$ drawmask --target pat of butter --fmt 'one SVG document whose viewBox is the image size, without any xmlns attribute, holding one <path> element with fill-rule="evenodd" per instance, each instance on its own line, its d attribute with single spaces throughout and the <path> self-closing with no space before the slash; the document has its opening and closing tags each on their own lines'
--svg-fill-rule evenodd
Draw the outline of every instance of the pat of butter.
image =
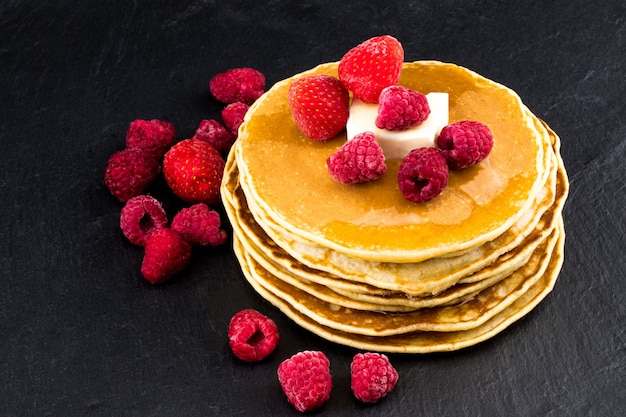
<svg viewBox="0 0 626 417">
<path fill-rule="evenodd" d="M 393 131 L 379 128 L 374 124 L 378 113 L 378 104 L 369 104 L 357 99 L 352 102 L 346 127 L 348 141 L 358 134 L 367 131 L 373 132 L 379 145 L 382 149 L 386 159 L 402 158 L 408 154 L 411 150 L 422 147 L 435 147 L 435 141 L 442 128 L 448 124 L 448 93 L 433 92 L 426 95 L 431 111 L 428 118 L 419 125 L 405 130 L 397 130 Z"/>
</svg>

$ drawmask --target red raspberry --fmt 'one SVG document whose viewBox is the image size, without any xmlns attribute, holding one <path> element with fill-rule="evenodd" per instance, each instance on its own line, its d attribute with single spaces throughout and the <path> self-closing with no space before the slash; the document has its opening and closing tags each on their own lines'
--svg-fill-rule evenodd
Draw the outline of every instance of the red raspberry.
<svg viewBox="0 0 626 417">
<path fill-rule="evenodd" d="M 210 90 L 213 96 L 219 101 L 228 104 L 240 101 L 251 105 L 256 99 L 262 95 L 265 89 L 265 76 L 260 71 L 250 68 L 235 68 L 216 75 L 210 81 Z"/>
<path fill-rule="evenodd" d="M 219 213 L 210 209 L 205 203 L 198 203 L 182 210 L 173 217 L 171 228 L 180 233 L 192 243 L 204 246 L 217 246 L 222 244 L 226 241 L 227 235 L 225 231 L 220 229 L 221 221 Z"/>
<path fill-rule="evenodd" d="M 192 139 L 201 140 L 207 142 L 220 152 L 224 152 L 228 151 L 236 139 L 236 137 L 217 120 L 202 120 L 199 125 Z"/>
<path fill-rule="evenodd" d="M 346 184 L 365 182 L 377 179 L 386 172 L 385 158 L 382 150 L 375 140 L 375 135 L 371 132 L 365 132 L 355 136 L 353 139 L 348 141 L 344 144 L 333 154 L 327 160 L 327 170 L 336 181 Z"/>
<path fill-rule="evenodd" d="M 229 344 L 234 354 L 240 359 L 249 362 L 261 361 L 273 352 L 279 341 L 279 334 L 278 329 L 274 321 L 254 309 L 246 309 L 235 314 L 231 319 L 228 330 Z"/>
<path fill-rule="evenodd" d="M 383 354 L 369 352 L 367 353 L 360 353 L 355 355 L 351 364 L 351 388 L 356 398 L 367 403 L 376 403 L 392 391 L 398 380 L 398 373 L 391 364 L 387 356 Z"/>
<path fill-rule="evenodd" d="M 120 222 L 120 226 L 124 235 L 133 243 L 140 246 L 145 246 L 147 236 L 156 229 L 166 227 L 168 222 L 166 214 L 160 202 L 151 196 L 143 195 L 139 195 L 128 200 L 121 211 Z"/>
<path fill-rule="evenodd" d="M 332 378 L 330 372 L 330 362 L 323 352 L 317 351 L 303 351 L 294 355 L 280 364 L 278 368 L 278 376 L 281 386 L 289 401 L 299 412 L 305 412 L 313 410 L 320 407 L 328 401 L 330 397 L 332 386 Z"/>
<path fill-rule="evenodd" d="M 147 236 L 144 257 L 141 267 L 141 272 L 145 279 L 154 284 L 162 283 L 168 280 L 187 266 L 191 258 L 192 246 L 181 234 L 167 227 L 162 227 L 155 230 Z"/>
<path fill-rule="evenodd" d="M 174 193 L 183 200 L 191 203 L 202 202 L 213 204 L 220 202 L 220 188 L 225 162 L 219 152 L 206 142 L 194 139 L 186 139 L 175 144 L 165 155 L 163 165 L 163 173 L 167 183 Z"/>
<path fill-rule="evenodd" d="M 445 126 L 438 137 L 436 143 L 451 169 L 462 169 L 477 164 L 486 158 L 492 150 L 493 144 L 493 136 L 489 128 L 485 125 L 481 123 L 473 121 L 460 121 Z"/>
<path fill-rule="evenodd" d="M 226 106 L 221 113 L 222 118 L 227 129 L 236 137 L 238 136 L 238 131 L 241 124 L 243 123 L 244 117 L 249 107 L 248 105 L 242 102 L 236 102 Z"/>
<path fill-rule="evenodd" d="M 445 159 L 441 153 L 435 148 L 419 148 L 411 151 L 402 161 L 399 167 L 398 174 L 398 181 L 400 190 L 406 199 L 416 203 L 429 201 L 439 195 L 447 185 L 449 172 Z"/>
<path fill-rule="evenodd" d="M 160 165 L 158 161 L 149 151 L 138 149 L 124 149 L 113 154 L 108 161 L 104 175 L 105 184 L 113 195 L 121 202 L 126 202 L 131 198 L 142 193 L 146 188 L 156 177 L 160 171 Z"/>
<path fill-rule="evenodd" d="M 131 123 L 126 135 L 126 147 L 130 149 L 144 149 L 149 151 L 158 159 L 162 158 L 166 151 L 173 145 L 176 132 L 172 123 L 155 119 L 151 120 L 136 119 Z"/>
<path fill-rule="evenodd" d="M 390 130 L 404 130 L 420 124 L 427 119 L 430 113 L 430 108 L 426 96 L 421 93 L 399 85 L 395 85 L 384 88 L 379 97 L 379 103 L 378 114 L 375 123 L 378 128 Z"/>
</svg>

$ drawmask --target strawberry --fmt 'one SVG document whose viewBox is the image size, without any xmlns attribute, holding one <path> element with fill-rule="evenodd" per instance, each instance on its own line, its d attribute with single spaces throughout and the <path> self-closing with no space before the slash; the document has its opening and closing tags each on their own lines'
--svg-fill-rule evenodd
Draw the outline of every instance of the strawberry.
<svg viewBox="0 0 626 417">
<path fill-rule="evenodd" d="M 165 155 L 163 163 L 163 173 L 167 183 L 174 193 L 183 200 L 187 202 L 203 202 L 207 204 L 217 204 L 220 200 L 219 191 L 225 164 L 224 160 L 218 151 L 213 148 L 209 143 L 195 139 L 186 139 L 175 144 Z"/>
<path fill-rule="evenodd" d="M 155 230 L 149 234 L 146 241 L 144 258 L 141 267 L 141 272 L 144 278 L 153 284 L 157 284 L 162 283 L 168 280 L 187 266 L 191 258 L 192 250 L 192 244 L 188 241 L 179 233 L 167 227 L 162 227 Z"/>
<path fill-rule="evenodd" d="M 326 141 L 336 136 L 346 125 L 349 113 L 349 93 L 337 78 L 326 75 L 303 76 L 291 84 L 288 94 L 288 99 L 294 120 L 298 128 L 309 138 L 318 141 Z"/>
<path fill-rule="evenodd" d="M 349 91 L 353 92 L 354 97 L 368 103 L 377 103 L 380 93 L 384 88 L 398 83 L 404 57 L 404 51 L 399 41 L 393 37 L 386 35 L 369 39 L 348 51 L 341 59 L 338 67 L 339 78 Z"/>
</svg>

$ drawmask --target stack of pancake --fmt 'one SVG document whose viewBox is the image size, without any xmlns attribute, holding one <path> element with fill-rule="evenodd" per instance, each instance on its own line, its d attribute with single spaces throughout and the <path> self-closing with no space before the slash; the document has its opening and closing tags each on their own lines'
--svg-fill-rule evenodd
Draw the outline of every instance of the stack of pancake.
<svg viewBox="0 0 626 417">
<path fill-rule="evenodd" d="M 227 161 L 222 187 L 223 204 L 233 227 L 234 249 L 248 283 L 261 295 L 298 324 L 323 338 L 360 349 L 387 352 L 421 353 L 454 350 L 476 344 L 500 332 L 535 307 L 552 289 L 562 266 L 564 237 L 562 210 L 568 191 L 568 180 L 559 151 L 559 138 L 546 124 L 532 114 L 513 91 L 462 67 L 434 61 L 404 63 L 399 84 L 424 93 L 448 92 L 450 121 L 475 120 L 488 125 L 494 136 L 494 147 L 489 157 L 478 165 L 461 171 L 450 171 L 449 183 L 440 196 L 426 203 L 415 204 L 404 199 L 397 186 L 398 160 L 387 160 L 388 171 L 379 179 L 368 183 L 347 185 L 334 181 L 326 170 L 326 159 L 346 141 L 345 132 L 326 142 L 316 142 L 305 137 L 294 124 L 287 100 L 287 91 L 294 80 L 305 75 L 322 74 L 337 76 L 337 63 L 324 64 L 276 84 L 251 107 Z"/>
</svg>

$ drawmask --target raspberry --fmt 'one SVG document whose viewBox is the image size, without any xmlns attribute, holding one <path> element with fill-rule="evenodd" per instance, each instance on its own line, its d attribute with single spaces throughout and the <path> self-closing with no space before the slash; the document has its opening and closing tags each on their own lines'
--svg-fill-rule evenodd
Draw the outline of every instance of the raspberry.
<svg viewBox="0 0 626 417">
<path fill-rule="evenodd" d="M 249 362 L 261 361 L 273 352 L 279 341 L 279 333 L 276 324 L 269 318 L 254 309 L 246 309 L 235 314 L 231 319 L 228 330 L 229 344 L 234 354 L 240 359 Z"/>
<path fill-rule="evenodd" d="M 228 104 L 240 101 L 251 105 L 256 99 L 262 95 L 265 89 L 265 76 L 260 71 L 250 68 L 235 68 L 216 75 L 210 81 L 210 90 L 212 95 L 219 101 Z"/>
<path fill-rule="evenodd" d="M 365 132 L 355 136 L 353 139 L 348 141 L 344 144 L 333 154 L 327 160 L 327 170 L 336 181 L 346 184 L 365 182 L 377 179 L 386 172 L 385 158 L 382 150 L 375 140 L 375 135 L 371 132 Z"/>
<path fill-rule="evenodd" d="M 436 143 L 451 169 L 462 169 L 477 164 L 486 158 L 492 150 L 493 144 L 493 135 L 487 126 L 481 123 L 473 121 L 460 121 L 445 126 L 438 137 Z"/>
<path fill-rule="evenodd" d="M 355 355 L 351 364 L 351 388 L 356 398 L 367 403 L 374 403 L 379 401 L 392 391 L 398 379 L 398 373 L 391 364 L 387 356 L 383 354 L 369 352 L 367 353 L 360 353 Z"/>
<path fill-rule="evenodd" d="M 442 154 L 436 148 L 419 148 L 411 151 L 402 161 L 399 167 L 398 174 L 398 181 L 400 190 L 406 199 L 416 203 L 429 201 L 439 195 L 446 186 L 448 181 L 448 167 Z"/>
<path fill-rule="evenodd" d="M 403 130 L 420 124 L 427 119 L 430 112 L 430 108 L 426 96 L 421 93 L 399 85 L 395 85 L 384 88 L 379 97 L 379 103 L 378 114 L 375 123 L 378 128 L 390 130 Z"/>
<path fill-rule="evenodd" d="M 236 137 L 217 120 L 202 120 L 199 125 L 192 139 L 201 140 L 207 142 L 220 152 L 224 152 L 228 151 L 236 139 Z"/>
<path fill-rule="evenodd" d="M 167 227 L 162 227 L 155 230 L 146 237 L 144 258 L 141 267 L 141 272 L 145 279 L 154 284 L 162 283 L 168 280 L 187 266 L 191 258 L 191 252 L 192 248 L 191 243 L 184 238 L 181 234 Z"/>
<path fill-rule="evenodd" d="M 243 123 L 244 117 L 249 107 L 248 105 L 242 102 L 236 102 L 226 106 L 221 113 L 222 118 L 227 129 L 236 137 L 238 136 L 238 130 L 241 124 Z"/>
<path fill-rule="evenodd" d="M 227 235 L 225 231 L 220 229 L 221 221 L 219 213 L 210 209 L 205 203 L 198 203 L 182 210 L 173 217 L 171 228 L 180 233 L 192 243 L 204 246 L 215 246 L 223 244 L 226 241 Z"/>
<path fill-rule="evenodd" d="M 278 368 L 278 376 L 281 386 L 289 401 L 299 412 L 305 412 L 313 410 L 320 407 L 328 401 L 330 397 L 332 386 L 332 378 L 330 372 L 330 362 L 323 352 L 317 351 L 303 351 L 294 355 L 280 364 Z"/>
<path fill-rule="evenodd" d="M 142 193 L 145 189 L 156 177 L 160 171 L 160 165 L 158 161 L 149 151 L 138 149 L 124 149 L 113 154 L 109 159 L 106 167 L 104 176 L 105 184 L 113 195 L 121 202 L 126 202 L 131 198 Z"/>
<path fill-rule="evenodd" d="M 173 145 L 176 131 L 172 123 L 155 119 L 151 120 L 146 120 L 138 119 L 133 121 L 130 125 L 126 135 L 126 147 L 130 149 L 144 149 L 149 151 L 158 159 L 162 158 L 166 151 Z"/>
<path fill-rule="evenodd" d="M 145 246 L 147 236 L 156 229 L 167 226 L 167 216 L 160 202 L 151 196 L 143 195 L 139 195 L 128 200 L 121 211 L 120 222 L 120 226 L 124 235 L 133 243 L 140 246 Z"/>
</svg>

